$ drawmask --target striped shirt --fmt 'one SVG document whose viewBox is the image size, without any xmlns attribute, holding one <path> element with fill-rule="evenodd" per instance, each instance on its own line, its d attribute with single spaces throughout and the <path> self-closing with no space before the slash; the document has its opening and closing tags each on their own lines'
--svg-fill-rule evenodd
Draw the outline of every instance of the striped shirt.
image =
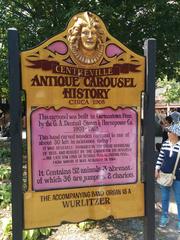
<svg viewBox="0 0 180 240">
<path fill-rule="evenodd" d="M 156 165 L 156 170 L 160 170 L 165 173 L 172 173 L 173 171 L 177 156 L 177 155 L 180 150 L 180 141 L 179 141 L 175 144 L 173 144 L 168 140 L 163 143 L 157 160 Z M 180 161 L 179 159 L 178 165 L 176 171 L 176 179 L 179 180 L 180 180 Z"/>
</svg>

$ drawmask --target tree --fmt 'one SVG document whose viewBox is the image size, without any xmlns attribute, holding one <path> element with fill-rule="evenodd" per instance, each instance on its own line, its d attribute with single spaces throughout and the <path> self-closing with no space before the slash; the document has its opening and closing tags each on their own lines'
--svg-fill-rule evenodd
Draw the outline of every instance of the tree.
<svg viewBox="0 0 180 240">
<path fill-rule="evenodd" d="M 163 98 L 164 96 L 164 101 L 169 104 L 174 102 L 179 101 L 180 93 L 180 84 L 174 79 L 168 81 L 167 77 L 162 80 L 159 80 L 157 83 L 157 87 L 164 88 L 164 92 L 162 94 Z"/>
<path fill-rule="evenodd" d="M 0 0 L 0 49 L 1 57 L 0 62 L 2 70 L 0 74 L 0 87 L 1 91 L 0 94 L 4 93 L 7 88 L 7 29 L 10 27 L 16 27 L 20 34 L 21 51 L 33 47 L 56 33 L 61 32 L 65 29 L 68 22 L 76 13 L 83 11 L 91 11 L 100 16 L 105 23 L 110 33 L 134 52 L 143 55 L 143 45 L 146 38 L 153 38 L 157 39 L 157 76 L 162 78 L 166 75 L 170 79 L 174 78 L 180 80 L 179 75 L 177 71 L 180 67 L 180 25 L 179 21 L 180 17 L 180 4 L 179 0 L 157 0 L 138 0 L 132 1 L 124 0 L 120 1 L 114 0 L 43 0 Z"/>
</svg>

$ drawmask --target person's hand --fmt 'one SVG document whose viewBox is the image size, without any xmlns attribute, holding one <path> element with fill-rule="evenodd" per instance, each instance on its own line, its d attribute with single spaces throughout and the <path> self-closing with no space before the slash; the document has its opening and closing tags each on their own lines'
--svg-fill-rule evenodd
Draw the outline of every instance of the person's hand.
<svg viewBox="0 0 180 240">
<path fill-rule="evenodd" d="M 159 170 L 155 170 L 155 179 L 159 178 Z"/>
</svg>

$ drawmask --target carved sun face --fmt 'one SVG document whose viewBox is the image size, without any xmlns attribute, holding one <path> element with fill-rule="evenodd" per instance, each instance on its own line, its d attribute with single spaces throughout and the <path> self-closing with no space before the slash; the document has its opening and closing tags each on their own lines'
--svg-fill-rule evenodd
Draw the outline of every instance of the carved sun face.
<svg viewBox="0 0 180 240">
<path fill-rule="evenodd" d="M 81 33 L 81 41 L 84 48 L 88 50 L 93 50 L 95 48 L 97 40 L 97 32 L 95 28 L 93 27 L 83 27 Z"/>
</svg>

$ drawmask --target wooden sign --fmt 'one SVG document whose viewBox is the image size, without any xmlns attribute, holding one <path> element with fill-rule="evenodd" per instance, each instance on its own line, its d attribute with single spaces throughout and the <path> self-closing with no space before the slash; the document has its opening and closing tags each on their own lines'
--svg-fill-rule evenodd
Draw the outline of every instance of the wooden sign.
<svg viewBox="0 0 180 240">
<path fill-rule="evenodd" d="M 27 111 L 28 174 L 28 188 L 24 195 L 24 224 L 26 229 L 59 225 L 62 221 L 77 222 L 87 219 L 101 219 L 110 216 L 117 218 L 126 218 L 140 216 L 144 216 L 144 185 L 141 181 L 141 140 L 141 94 L 144 90 L 145 59 L 130 50 L 110 35 L 102 21 L 98 16 L 89 12 L 82 12 L 73 17 L 65 31 L 51 38 L 35 48 L 21 53 L 22 85 L 26 93 Z"/>
</svg>

